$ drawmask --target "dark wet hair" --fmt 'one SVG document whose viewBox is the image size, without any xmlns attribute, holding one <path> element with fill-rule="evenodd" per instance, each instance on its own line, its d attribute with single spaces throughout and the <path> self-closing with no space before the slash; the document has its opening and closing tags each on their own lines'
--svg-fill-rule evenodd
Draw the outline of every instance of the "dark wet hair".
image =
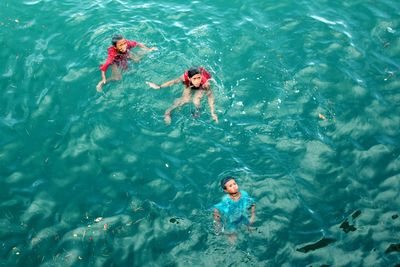
<svg viewBox="0 0 400 267">
<path fill-rule="evenodd" d="M 200 74 L 200 69 L 197 67 L 193 67 L 189 69 L 188 72 L 188 77 L 190 78 L 197 74 Z"/>
<path fill-rule="evenodd" d="M 125 38 L 121 35 L 119 33 L 118 35 L 114 35 L 112 38 L 112 42 L 113 46 L 116 46 L 117 42 Z"/>
<path fill-rule="evenodd" d="M 226 188 L 225 185 L 228 181 L 232 180 L 236 179 L 235 178 L 231 176 L 226 176 L 228 177 L 224 177 L 222 180 L 221 178 L 220 185 L 223 190 L 227 189 Z"/>
</svg>

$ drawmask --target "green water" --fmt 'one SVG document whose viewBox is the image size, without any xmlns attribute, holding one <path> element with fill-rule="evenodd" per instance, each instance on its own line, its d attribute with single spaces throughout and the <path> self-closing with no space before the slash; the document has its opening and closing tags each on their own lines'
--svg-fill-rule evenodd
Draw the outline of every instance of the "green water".
<svg viewBox="0 0 400 267">
<path fill-rule="evenodd" d="M 173 1 L 98 1 L 1 0 L 0 5 L 0 204 L 0 266 L 371 266 L 394 266 L 399 263 L 400 197 L 400 90 L 400 4 L 393 0 L 371 1 Z M 217 184 L 224 175 L 237 176 L 240 187 L 256 199 L 256 221 L 252 232 L 239 231 L 237 242 L 231 245 L 226 237 L 214 234 L 211 208 L 223 195 Z M 202 65 L 211 72 L 219 124 L 212 123 L 206 99 L 199 119 L 192 117 L 193 105 L 187 105 L 173 113 L 172 125 L 164 125 L 163 113 L 182 92 L 180 84 L 160 91 L 147 88 L 145 81 L 163 82 L 177 77 L 192 65 Z M 111 36 L 118 33 L 149 46 L 158 46 L 158 51 L 147 54 L 139 63 L 131 63 L 121 82 L 105 85 L 103 95 L 96 92 L 95 87 L 100 78 L 98 66 L 104 63 Z"/>
</svg>

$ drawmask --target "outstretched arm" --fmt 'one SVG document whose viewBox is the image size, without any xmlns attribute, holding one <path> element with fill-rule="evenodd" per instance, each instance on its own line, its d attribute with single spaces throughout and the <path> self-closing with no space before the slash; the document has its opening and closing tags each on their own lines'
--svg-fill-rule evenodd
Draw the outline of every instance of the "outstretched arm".
<svg viewBox="0 0 400 267">
<path fill-rule="evenodd" d="M 97 84 L 96 89 L 99 92 L 103 91 L 102 90 L 103 85 L 106 84 L 107 81 L 106 76 L 106 72 L 109 66 L 113 64 L 115 59 L 116 53 L 114 50 L 110 49 L 108 49 L 108 54 L 106 62 L 102 65 L 100 66 L 101 76 L 101 81 Z"/>
<path fill-rule="evenodd" d="M 143 44 L 139 43 L 138 42 L 137 46 L 144 50 L 148 52 L 153 51 L 159 50 L 156 48 L 158 47 L 153 47 L 149 48 Z"/>
<path fill-rule="evenodd" d="M 255 209 L 256 205 L 254 203 L 251 207 L 251 211 L 250 224 L 251 225 L 254 223 L 255 219 Z"/>
<path fill-rule="evenodd" d="M 210 109 L 212 119 L 217 123 L 218 123 L 218 117 L 215 113 L 214 97 L 210 86 L 208 83 L 205 85 L 204 86 L 206 89 L 208 100 L 208 102 Z"/>
<path fill-rule="evenodd" d="M 218 209 L 214 209 L 214 214 L 213 212 L 214 218 L 214 224 L 215 230 L 218 234 L 221 230 L 221 217 L 219 212 Z"/>
<path fill-rule="evenodd" d="M 154 89 L 160 89 L 162 88 L 171 86 L 178 83 L 182 82 L 182 78 L 180 76 L 179 78 L 172 80 L 166 82 L 160 85 L 158 85 L 152 82 L 146 82 L 147 85 Z"/>
<path fill-rule="evenodd" d="M 116 53 L 114 50 L 109 48 L 108 51 L 108 55 L 106 60 L 104 64 L 100 66 L 101 75 L 102 79 L 102 83 L 105 84 L 106 82 L 106 72 L 110 65 L 111 66 L 114 62 L 115 58 L 117 54 Z"/>
<path fill-rule="evenodd" d="M 106 82 L 106 76 L 105 71 L 101 70 L 102 83 L 105 84 Z"/>
</svg>

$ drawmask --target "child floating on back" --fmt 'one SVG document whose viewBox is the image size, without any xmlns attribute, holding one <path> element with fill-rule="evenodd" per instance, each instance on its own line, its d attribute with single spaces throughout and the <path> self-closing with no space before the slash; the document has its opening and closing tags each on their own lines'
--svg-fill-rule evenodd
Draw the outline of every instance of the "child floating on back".
<svg viewBox="0 0 400 267">
<path fill-rule="evenodd" d="M 201 67 L 194 68 L 190 68 L 189 70 L 185 71 L 183 75 L 173 80 L 164 83 L 160 85 L 158 85 L 152 82 L 146 82 L 151 88 L 155 89 L 159 89 L 171 86 L 178 83 L 184 83 L 184 88 L 182 96 L 174 101 L 173 105 L 165 111 L 165 123 L 170 125 L 171 121 L 171 113 L 174 109 L 179 107 L 189 102 L 191 97 L 192 91 L 195 91 L 194 96 L 192 100 L 197 110 L 201 109 L 200 108 L 200 102 L 204 94 L 207 95 L 212 119 L 216 122 L 218 122 L 218 117 L 215 113 L 214 101 L 214 97 L 209 83 L 209 79 L 211 78 L 211 74 Z"/>
<path fill-rule="evenodd" d="M 125 39 L 122 35 L 115 35 L 112 39 L 112 45 L 108 49 L 108 56 L 106 62 L 100 66 L 102 80 L 96 85 L 96 91 L 101 92 L 104 84 L 108 83 L 106 82 L 121 80 L 122 76 L 122 70 L 126 70 L 128 67 L 128 59 L 138 62 L 140 58 L 129 53 L 129 50 L 137 46 L 146 51 L 153 51 L 158 49 L 155 47 L 149 48 L 142 44 L 135 41 Z M 106 80 L 106 72 L 110 64 L 112 69 L 111 77 Z"/>
<path fill-rule="evenodd" d="M 254 223 L 255 217 L 255 204 L 254 199 L 249 196 L 247 192 L 239 189 L 234 177 L 229 176 L 221 179 L 220 185 L 226 194 L 218 204 L 214 205 L 214 221 L 217 232 L 223 232 L 227 234 L 231 242 L 234 242 L 236 238 L 235 232 L 242 226 L 250 226 Z"/>
</svg>

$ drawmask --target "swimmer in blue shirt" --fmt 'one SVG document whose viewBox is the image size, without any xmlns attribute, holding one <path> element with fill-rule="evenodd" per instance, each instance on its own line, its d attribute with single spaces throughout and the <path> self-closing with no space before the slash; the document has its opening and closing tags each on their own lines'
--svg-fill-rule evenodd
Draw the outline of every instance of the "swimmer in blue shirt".
<svg viewBox="0 0 400 267">
<path fill-rule="evenodd" d="M 229 176 L 222 179 L 220 184 L 225 193 L 227 193 L 218 204 L 214 205 L 214 220 L 217 233 L 221 231 L 228 234 L 231 242 L 234 242 L 236 238 L 235 231 L 241 226 L 245 226 L 249 227 L 254 223 L 255 217 L 255 204 L 254 199 L 249 196 L 247 192 L 240 190 L 238 186 L 235 181 L 234 177 Z"/>
</svg>

